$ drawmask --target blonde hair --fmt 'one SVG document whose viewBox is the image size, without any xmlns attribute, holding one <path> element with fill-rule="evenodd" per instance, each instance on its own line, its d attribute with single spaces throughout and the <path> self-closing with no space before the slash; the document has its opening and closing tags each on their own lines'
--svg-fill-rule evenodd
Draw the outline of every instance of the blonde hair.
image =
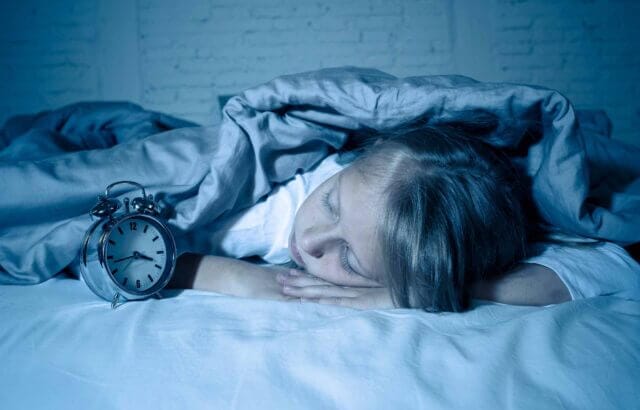
<svg viewBox="0 0 640 410">
<path fill-rule="evenodd" d="M 368 145 L 354 163 L 367 178 L 374 176 L 385 181 L 386 213 L 379 227 L 381 245 L 383 252 L 385 280 L 396 306 L 419 308 L 432 312 L 447 311 L 462 311 L 468 307 L 470 286 L 473 281 L 506 271 L 525 256 L 527 239 L 527 221 L 523 204 L 525 191 L 521 177 L 507 158 L 494 148 L 453 128 L 429 126 L 402 128 L 381 134 L 377 144 Z"/>
</svg>

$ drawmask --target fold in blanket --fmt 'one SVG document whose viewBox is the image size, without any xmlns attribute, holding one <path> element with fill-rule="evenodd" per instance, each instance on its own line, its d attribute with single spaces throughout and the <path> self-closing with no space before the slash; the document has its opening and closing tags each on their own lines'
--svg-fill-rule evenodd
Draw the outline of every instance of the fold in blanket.
<svg viewBox="0 0 640 410">
<path fill-rule="evenodd" d="M 181 252 L 208 252 L 202 245 L 207 225 L 222 215 L 253 205 L 276 185 L 309 168 L 334 151 L 349 146 L 353 136 L 367 130 L 382 130 L 418 120 L 426 124 L 455 124 L 463 127 L 469 117 L 481 120 L 484 127 L 471 130 L 478 137 L 507 151 L 532 179 L 532 197 L 543 219 L 564 232 L 627 244 L 640 242 L 640 149 L 609 139 L 610 125 L 603 113 L 577 112 L 566 98 L 554 90 L 524 85 L 479 82 L 463 76 L 428 76 L 397 78 L 377 70 L 352 67 L 342 67 L 284 76 L 241 93 L 225 104 L 221 126 L 204 127 L 126 103 L 82 103 L 31 116 L 10 118 L 0 133 L 0 284 L 31 284 L 44 281 L 70 264 L 78 252 L 84 232 L 92 223 L 87 213 L 105 187 L 116 180 L 134 180 L 146 186 L 171 211 L 170 224 Z"/>
</svg>

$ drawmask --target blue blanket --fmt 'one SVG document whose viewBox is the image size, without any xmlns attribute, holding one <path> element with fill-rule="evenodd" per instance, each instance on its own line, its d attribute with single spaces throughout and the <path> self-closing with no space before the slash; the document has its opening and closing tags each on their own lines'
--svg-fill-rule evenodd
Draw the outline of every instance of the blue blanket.
<svg viewBox="0 0 640 410">
<path fill-rule="evenodd" d="M 78 253 L 84 233 L 91 223 L 88 212 L 106 186 L 117 180 L 132 180 L 142 183 L 173 213 L 169 222 L 178 242 L 179 252 L 207 252 L 202 239 L 208 225 L 221 216 L 254 205 L 276 185 L 292 177 L 296 172 L 308 170 L 331 152 L 346 147 L 361 130 L 382 130 L 418 120 L 430 124 L 454 124 L 461 127 L 470 116 L 485 126 L 469 130 L 482 139 L 509 152 L 532 179 L 533 200 L 545 221 L 568 233 L 610 240 L 624 245 L 640 242 L 640 149 L 608 139 L 611 126 L 603 113 L 576 111 L 565 97 L 553 90 L 523 85 L 478 82 L 463 76 L 428 76 L 397 78 L 377 70 L 352 67 L 342 67 L 280 77 L 245 91 L 225 104 L 221 126 L 204 127 L 126 103 L 80 103 L 52 111 L 11 118 L 0 133 L 0 284 L 34 284 L 46 280 L 70 264 Z"/>
</svg>

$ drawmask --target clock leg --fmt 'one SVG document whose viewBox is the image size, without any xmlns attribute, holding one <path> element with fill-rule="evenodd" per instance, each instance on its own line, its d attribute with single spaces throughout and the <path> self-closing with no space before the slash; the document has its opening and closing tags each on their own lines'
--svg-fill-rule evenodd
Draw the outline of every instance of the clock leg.
<svg viewBox="0 0 640 410">
<path fill-rule="evenodd" d="M 116 309 L 119 305 L 118 303 L 120 298 L 120 294 L 119 293 L 115 293 L 115 294 L 112 301 L 111 306 L 112 309 Z M 122 304 L 121 302 L 120 304 Z"/>
</svg>

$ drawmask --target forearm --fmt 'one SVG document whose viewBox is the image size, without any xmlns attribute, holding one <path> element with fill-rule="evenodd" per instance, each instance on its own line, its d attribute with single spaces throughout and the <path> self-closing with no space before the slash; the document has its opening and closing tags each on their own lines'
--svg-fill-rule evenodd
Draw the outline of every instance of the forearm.
<svg viewBox="0 0 640 410">
<path fill-rule="evenodd" d="M 204 290 L 222 293 L 235 294 L 239 294 L 238 284 L 240 277 L 247 275 L 250 268 L 250 264 L 236 259 L 217 256 L 207 255 L 203 256 L 195 272 L 192 287 L 193 289 Z"/>
<path fill-rule="evenodd" d="M 492 280 L 475 282 L 472 288 L 472 297 L 502 303 L 517 305 L 527 305 L 540 306 L 561 303 L 572 299 L 565 285 L 554 271 L 542 265 L 527 263 L 518 266 L 502 277 Z"/>
<path fill-rule="evenodd" d="M 191 288 L 236 296 L 275 299 L 287 299 L 280 291 L 280 287 L 276 280 L 276 274 L 287 270 L 279 267 L 261 266 L 241 260 L 226 257 L 207 255 L 184 254 L 179 258 L 175 273 L 169 287 L 186 289 Z"/>
</svg>

